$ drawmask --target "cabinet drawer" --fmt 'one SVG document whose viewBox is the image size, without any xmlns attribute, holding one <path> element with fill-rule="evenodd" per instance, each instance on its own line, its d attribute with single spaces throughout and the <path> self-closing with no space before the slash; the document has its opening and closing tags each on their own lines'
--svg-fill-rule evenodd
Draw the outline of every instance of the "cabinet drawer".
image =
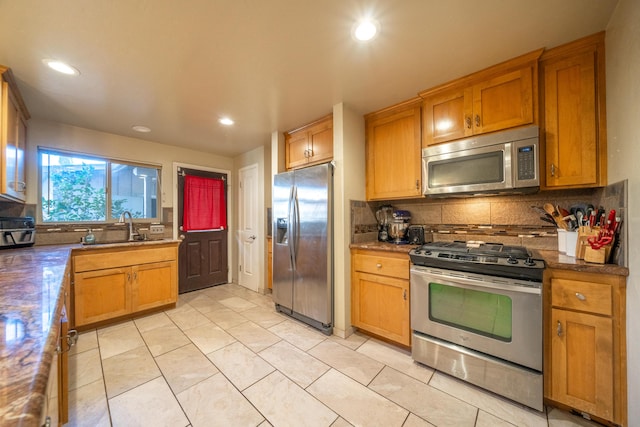
<svg viewBox="0 0 640 427">
<path fill-rule="evenodd" d="M 555 278 L 551 280 L 552 302 L 552 306 L 583 311 L 597 314 L 608 315 L 612 315 L 612 287 L 607 284 Z"/>
<path fill-rule="evenodd" d="M 79 272 L 97 270 L 108 268 L 115 268 L 155 262 L 170 261 L 177 259 L 177 247 L 172 245 L 171 247 L 165 247 L 143 248 L 137 247 L 133 249 L 129 249 L 114 251 L 115 250 L 104 251 L 99 249 L 85 254 L 78 254 L 73 257 L 74 268 L 74 272 Z"/>
<path fill-rule="evenodd" d="M 403 279 L 409 279 L 409 260 L 408 255 L 397 258 L 374 254 L 355 254 L 353 258 L 353 267 L 355 271 L 387 276 Z"/>
</svg>

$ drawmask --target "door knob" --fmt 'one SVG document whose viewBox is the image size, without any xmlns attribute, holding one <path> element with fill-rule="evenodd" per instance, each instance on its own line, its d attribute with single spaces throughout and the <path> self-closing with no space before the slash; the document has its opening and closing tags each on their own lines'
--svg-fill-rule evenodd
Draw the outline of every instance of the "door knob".
<svg viewBox="0 0 640 427">
<path fill-rule="evenodd" d="M 181 234 L 180 236 L 179 234 L 179 239 L 182 240 L 183 240 L 187 237 L 183 234 Z"/>
<path fill-rule="evenodd" d="M 247 239 L 251 239 L 249 240 L 254 241 L 257 237 L 258 236 L 252 235 Z"/>
</svg>

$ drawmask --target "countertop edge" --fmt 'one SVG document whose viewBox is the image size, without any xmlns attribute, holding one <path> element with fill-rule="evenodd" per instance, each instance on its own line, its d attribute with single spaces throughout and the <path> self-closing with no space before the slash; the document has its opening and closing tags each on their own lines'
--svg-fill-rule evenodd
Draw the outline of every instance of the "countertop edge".
<svg viewBox="0 0 640 427">
<path fill-rule="evenodd" d="M 604 274 L 609 274 L 628 277 L 629 273 L 629 268 L 613 264 L 603 264 L 591 263 L 568 256 L 556 250 L 540 250 L 534 249 L 530 251 L 534 257 L 544 260 L 546 268 L 568 270 L 580 272 Z M 349 245 L 349 249 L 360 249 L 403 253 L 407 253 L 413 248 L 418 246 L 406 244 L 399 245 L 384 242 L 372 241 L 371 242 L 353 243 Z"/>
<path fill-rule="evenodd" d="M 8 398 L 0 416 L 0 424 L 8 426 L 17 425 L 39 425 L 45 406 L 46 391 L 52 367 L 52 363 L 57 346 L 57 339 L 60 329 L 60 322 L 65 299 L 62 291 L 65 277 L 69 272 L 69 262 L 71 254 L 72 245 L 57 245 L 49 247 L 38 247 L 37 251 L 46 256 L 49 248 L 51 254 L 56 253 L 60 260 L 64 259 L 64 273 L 60 276 L 54 286 L 57 293 L 51 316 L 47 326 L 47 331 L 41 347 L 33 343 L 31 347 L 17 349 L 17 353 L 21 356 L 20 363 L 30 357 L 34 358 L 26 365 L 37 365 L 32 368 L 32 373 L 25 378 L 12 382 L 6 379 L 0 392 Z M 0 258 L 6 255 L 20 254 L 25 248 L 0 252 Z M 39 351 L 39 354 L 32 356 L 34 351 Z M 3 365 L 7 360 L 2 360 Z"/>
</svg>

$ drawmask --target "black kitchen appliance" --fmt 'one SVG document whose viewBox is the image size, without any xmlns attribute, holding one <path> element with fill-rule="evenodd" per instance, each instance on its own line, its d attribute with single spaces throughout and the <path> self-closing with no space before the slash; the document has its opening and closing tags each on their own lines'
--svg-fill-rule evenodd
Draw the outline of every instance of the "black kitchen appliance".
<svg viewBox="0 0 640 427">
<path fill-rule="evenodd" d="M 420 225 L 411 225 L 408 229 L 406 234 L 408 243 L 412 245 L 421 245 L 425 243 L 425 234 L 424 227 Z"/>
<path fill-rule="evenodd" d="M 35 223 L 33 217 L 0 217 L 0 249 L 14 248 L 21 247 L 26 247 L 34 245 L 35 241 Z"/>
</svg>

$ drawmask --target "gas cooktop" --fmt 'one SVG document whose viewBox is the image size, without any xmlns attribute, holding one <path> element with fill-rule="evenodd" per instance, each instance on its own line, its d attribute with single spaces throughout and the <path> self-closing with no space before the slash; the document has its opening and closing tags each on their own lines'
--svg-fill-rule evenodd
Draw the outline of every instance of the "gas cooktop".
<svg viewBox="0 0 640 427">
<path fill-rule="evenodd" d="M 529 280 L 541 281 L 544 268 L 544 261 L 533 258 L 530 252 L 524 247 L 474 241 L 456 241 L 452 242 L 437 242 L 427 243 L 410 251 L 410 258 L 412 263 L 419 266 L 432 267 L 491 275 L 495 276 Z"/>
</svg>

